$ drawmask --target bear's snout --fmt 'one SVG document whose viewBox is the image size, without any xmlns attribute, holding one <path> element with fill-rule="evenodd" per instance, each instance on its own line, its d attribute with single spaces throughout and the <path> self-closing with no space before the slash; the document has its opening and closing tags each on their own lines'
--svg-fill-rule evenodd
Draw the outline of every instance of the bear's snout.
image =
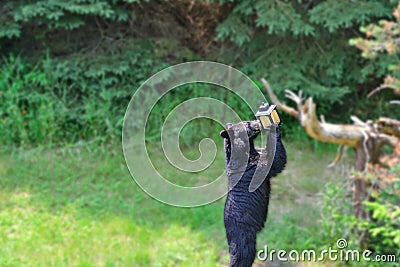
<svg viewBox="0 0 400 267">
<path fill-rule="evenodd" d="M 261 131 L 261 126 L 258 120 L 254 120 L 256 121 L 249 121 L 248 124 L 249 122 L 249 127 L 253 130 L 259 132 Z"/>
</svg>

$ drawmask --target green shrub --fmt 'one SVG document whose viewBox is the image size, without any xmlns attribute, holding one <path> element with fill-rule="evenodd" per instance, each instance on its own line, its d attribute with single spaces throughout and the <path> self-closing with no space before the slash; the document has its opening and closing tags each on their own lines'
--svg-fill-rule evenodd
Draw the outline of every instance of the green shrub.
<svg viewBox="0 0 400 267">
<path fill-rule="evenodd" d="M 384 182 L 385 187 L 380 187 L 379 191 L 372 189 L 370 193 L 374 196 L 375 202 L 364 202 L 367 211 L 371 214 L 370 218 L 364 219 L 356 218 L 353 214 L 353 207 L 351 187 L 351 180 L 344 180 L 344 184 L 336 183 L 336 186 L 332 183 L 327 186 L 324 192 L 324 215 L 321 224 L 322 228 L 321 235 L 317 236 L 315 242 L 320 244 L 325 248 L 329 243 L 332 247 L 339 238 L 345 238 L 348 243 L 347 249 L 355 249 L 362 252 L 365 248 L 373 252 L 371 259 L 378 255 L 394 255 L 398 261 L 400 254 L 400 205 L 399 198 L 400 180 L 399 165 L 396 165 L 387 172 L 398 178 L 396 178 L 388 183 Z M 397 266 L 398 262 L 363 262 L 359 263 L 355 262 L 348 262 L 347 265 L 352 266 Z M 361 247 L 359 232 L 366 232 L 367 247 Z M 382 177 L 373 176 L 375 187 L 382 182 Z"/>
<path fill-rule="evenodd" d="M 11 57 L 5 60 L 1 67 L 0 86 L 1 95 L 0 100 L 3 108 L 0 114 L 1 123 L 0 128 L 1 137 L 0 144 L 15 145 L 60 144 L 74 142 L 81 140 L 99 140 L 104 143 L 114 139 L 120 139 L 124 115 L 129 101 L 133 94 L 146 79 L 168 65 L 159 61 L 151 56 L 153 46 L 149 45 L 146 49 L 126 50 L 122 53 L 111 56 L 104 52 L 93 58 L 85 57 L 81 59 L 77 56 L 66 59 L 46 58 L 33 65 L 26 62 L 20 57 Z M 160 139 L 161 128 L 166 117 L 178 104 L 195 97 L 209 97 L 223 101 L 233 108 L 245 121 L 254 117 L 248 105 L 237 96 L 225 89 L 212 85 L 201 83 L 196 83 L 180 87 L 162 97 L 150 114 L 147 125 L 146 134 L 146 140 L 153 142 Z M 189 146 L 206 137 L 217 137 L 222 126 L 208 119 L 194 120 L 183 128 L 180 138 L 182 145 Z M 145 92 L 151 97 L 154 92 Z M 205 112 L 210 107 L 204 106 Z"/>
<path fill-rule="evenodd" d="M 81 139 L 94 139 L 99 138 L 104 141 L 120 137 L 124 113 L 131 96 L 144 80 L 166 65 L 151 58 L 152 47 L 140 50 L 126 50 L 110 58 L 110 54 L 104 53 L 92 58 L 75 55 L 65 59 L 47 57 L 39 60 L 34 65 L 21 57 L 11 56 L 4 60 L 0 67 L 0 90 L 1 94 L 0 127 L 0 143 L 22 145 L 46 143 L 47 144 L 55 144 L 75 142 Z"/>
</svg>

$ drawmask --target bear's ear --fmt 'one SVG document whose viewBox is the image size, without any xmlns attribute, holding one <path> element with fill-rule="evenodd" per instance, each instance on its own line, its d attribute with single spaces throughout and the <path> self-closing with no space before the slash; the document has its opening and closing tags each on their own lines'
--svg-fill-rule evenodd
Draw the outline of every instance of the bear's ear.
<svg viewBox="0 0 400 267">
<path fill-rule="evenodd" d="M 227 131 L 226 130 L 222 130 L 220 133 L 220 136 L 224 138 L 229 139 L 229 135 Z"/>
</svg>

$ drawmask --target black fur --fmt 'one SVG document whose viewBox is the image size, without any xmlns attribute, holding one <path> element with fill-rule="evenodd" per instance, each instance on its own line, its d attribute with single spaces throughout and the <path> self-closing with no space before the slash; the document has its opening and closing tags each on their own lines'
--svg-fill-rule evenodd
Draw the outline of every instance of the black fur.
<svg viewBox="0 0 400 267">
<path fill-rule="evenodd" d="M 249 150 L 248 162 L 244 173 L 239 181 L 228 193 L 225 205 L 224 214 L 224 221 L 230 256 L 230 267 L 250 267 L 255 259 L 256 249 L 256 234 L 263 228 L 267 217 L 270 192 L 270 178 L 275 176 L 284 169 L 286 162 L 286 152 L 281 140 L 281 136 L 279 126 L 270 126 L 276 127 L 277 133 L 276 151 L 272 166 L 266 178 L 260 187 L 253 192 L 249 192 L 249 185 L 257 166 L 259 155 L 254 146 L 254 140 L 259 133 L 259 128 L 254 126 L 256 122 L 244 122 L 237 124 L 229 124 L 227 131 L 222 131 L 221 136 L 225 138 L 225 145 L 228 179 L 230 179 L 231 153 L 234 148 L 235 153 L 239 153 L 237 148 L 235 148 L 235 142 L 231 142 L 231 138 L 237 138 L 237 126 L 242 131 L 246 130 L 247 135 L 249 139 L 249 149 L 241 152 L 246 154 Z M 236 134 L 229 132 L 236 128 Z"/>
</svg>

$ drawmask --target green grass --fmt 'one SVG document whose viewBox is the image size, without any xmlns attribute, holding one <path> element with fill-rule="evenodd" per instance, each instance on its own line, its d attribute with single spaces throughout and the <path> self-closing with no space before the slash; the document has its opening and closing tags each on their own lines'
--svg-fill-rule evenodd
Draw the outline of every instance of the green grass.
<svg viewBox="0 0 400 267">
<path fill-rule="evenodd" d="M 92 146 L 77 146 L 60 149 L 4 150 L 0 154 L 0 266 L 220 266 L 227 266 L 228 259 L 223 222 L 223 199 L 209 205 L 198 208 L 176 208 L 157 202 L 142 192 L 130 176 L 119 148 L 117 144 L 114 148 L 96 148 Z M 260 249 L 266 244 L 277 249 L 287 249 L 306 248 L 311 236 L 317 234 L 315 230 L 321 215 L 319 192 L 324 188 L 325 183 L 333 179 L 332 173 L 325 168 L 334 155 L 331 149 L 320 149 L 311 153 L 308 148 L 292 144 L 287 144 L 289 159 L 287 169 L 279 176 L 273 180 L 272 196 L 269 215 L 266 227 L 258 238 L 258 245 Z M 223 166 L 223 156 L 220 151 L 216 161 L 217 166 Z"/>
</svg>

